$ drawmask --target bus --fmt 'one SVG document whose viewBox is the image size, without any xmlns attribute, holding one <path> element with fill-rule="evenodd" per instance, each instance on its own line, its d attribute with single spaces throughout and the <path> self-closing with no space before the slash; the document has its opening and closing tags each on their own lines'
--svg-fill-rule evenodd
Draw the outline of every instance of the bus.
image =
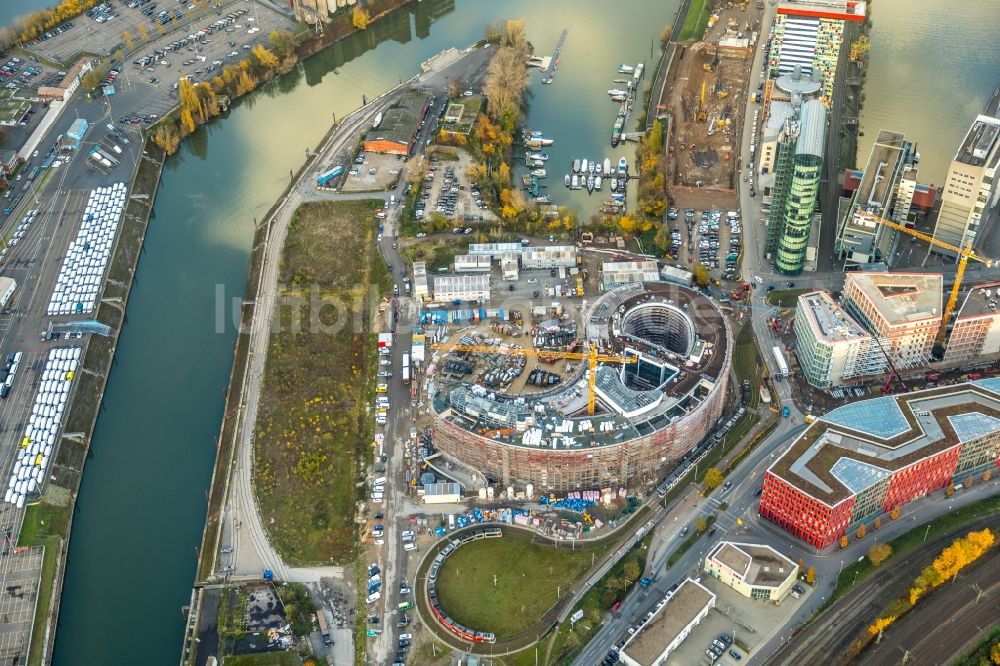
<svg viewBox="0 0 1000 666">
<path fill-rule="evenodd" d="M 401 613 L 414 607 L 413 601 L 404 601 L 398 605 L 398 609 Z"/>
<path fill-rule="evenodd" d="M 321 609 L 316 612 L 316 617 L 324 645 L 329 646 L 333 644 L 329 631 L 325 616 L 325 612 Z"/>
</svg>

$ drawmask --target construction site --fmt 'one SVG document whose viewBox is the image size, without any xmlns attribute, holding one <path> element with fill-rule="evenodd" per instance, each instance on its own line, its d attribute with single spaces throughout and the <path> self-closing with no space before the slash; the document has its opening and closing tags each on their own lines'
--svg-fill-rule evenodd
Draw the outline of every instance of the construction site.
<svg viewBox="0 0 1000 666">
<path fill-rule="evenodd" d="M 703 41 L 687 44 L 679 44 L 670 67 L 668 78 L 659 107 L 668 111 L 671 117 L 668 169 L 672 203 L 680 207 L 703 208 L 713 205 L 722 208 L 736 206 L 737 158 L 744 112 L 747 106 L 748 82 L 747 78 L 754 46 L 758 38 L 760 11 L 754 6 L 728 4 L 712 14 Z"/>
</svg>

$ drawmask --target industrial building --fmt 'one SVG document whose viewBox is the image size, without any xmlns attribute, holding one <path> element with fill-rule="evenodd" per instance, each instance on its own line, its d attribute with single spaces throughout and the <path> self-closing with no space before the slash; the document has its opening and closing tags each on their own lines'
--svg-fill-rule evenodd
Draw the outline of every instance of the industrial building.
<svg viewBox="0 0 1000 666">
<path fill-rule="evenodd" d="M 60 147 L 64 150 L 76 150 L 80 145 L 89 127 L 88 122 L 82 118 L 76 118 L 67 131 Z"/>
<path fill-rule="evenodd" d="M 413 262 L 413 270 L 412 272 L 414 296 L 420 298 L 428 297 L 430 293 L 426 268 L 426 261 Z"/>
<path fill-rule="evenodd" d="M 844 308 L 863 328 L 874 336 L 897 370 L 921 366 L 929 360 L 941 324 L 943 279 L 940 274 L 868 272 L 855 271 L 846 273 L 842 302 Z"/>
<path fill-rule="evenodd" d="M 484 274 L 442 275 L 433 277 L 433 297 L 437 302 L 460 301 L 486 302 L 490 300 L 490 274 Z"/>
<path fill-rule="evenodd" d="M 661 278 L 656 260 L 646 260 L 630 262 L 603 262 L 601 272 L 601 282 L 603 290 L 608 290 L 624 284 L 636 282 L 656 282 Z"/>
<path fill-rule="evenodd" d="M 503 252 L 500 256 L 500 267 L 503 280 L 508 281 L 519 279 L 519 254 L 512 252 Z"/>
<path fill-rule="evenodd" d="M 705 438 L 724 411 L 733 346 L 727 322 L 716 304 L 692 289 L 665 283 L 633 283 L 604 293 L 584 312 L 585 338 L 604 352 L 636 358 L 636 362 L 619 366 L 599 365 L 596 377 L 597 412 L 587 416 L 586 364 L 579 364 L 555 386 L 540 393 L 503 394 L 475 384 L 475 373 L 456 380 L 437 375 L 431 396 L 433 440 L 439 451 L 472 467 L 504 486 L 527 483 L 543 491 L 616 486 L 634 487 L 660 479 L 662 469 L 673 464 Z M 478 359 L 452 355 L 432 360 L 438 367 L 488 365 L 486 372 L 498 362 L 481 353 Z"/>
<path fill-rule="evenodd" d="M 773 39 L 769 56 L 769 67 L 783 75 L 789 73 L 798 65 L 804 73 L 812 76 L 821 82 L 823 104 L 829 106 L 832 95 L 838 60 L 843 41 L 844 20 L 864 21 L 865 15 L 865 2 L 785 2 L 778 5 L 772 29 Z"/>
<path fill-rule="evenodd" d="M 713 548 L 705 559 L 704 572 L 748 598 L 767 601 L 781 601 L 795 583 L 799 570 L 797 564 L 768 545 L 722 541 Z"/>
<path fill-rule="evenodd" d="M 370 152 L 404 155 L 409 154 L 413 146 L 419 127 L 428 107 L 429 98 L 427 94 L 410 89 L 403 93 L 396 104 L 377 117 L 375 125 L 366 135 L 363 142 L 364 150 Z"/>
<path fill-rule="evenodd" d="M 794 322 L 796 341 L 795 350 L 803 375 L 810 384 L 819 388 L 831 388 L 842 384 L 846 380 L 861 376 L 882 374 L 887 368 L 886 358 L 871 334 L 855 321 L 825 292 L 816 291 L 799 295 Z"/>
<path fill-rule="evenodd" d="M 468 254 L 473 255 L 483 255 L 488 256 L 494 260 L 499 260 L 504 253 L 513 253 L 519 256 L 526 247 L 520 243 L 474 243 L 469 245 Z"/>
<path fill-rule="evenodd" d="M 428 483 L 423 486 L 423 498 L 425 504 L 454 504 L 460 502 L 462 498 L 462 493 L 460 484 L 453 482 Z"/>
<path fill-rule="evenodd" d="M 774 168 L 774 180 L 766 239 L 766 253 L 774 256 L 775 268 L 779 274 L 793 276 L 801 273 L 808 258 L 814 260 L 816 240 L 810 243 L 814 225 L 818 227 L 819 213 L 818 207 L 819 189 L 824 153 L 826 122 L 826 109 L 817 99 L 802 102 L 794 119 L 786 119 L 778 144 Z M 811 245 L 814 249 L 809 258 L 807 251 Z"/>
<path fill-rule="evenodd" d="M 969 290 L 955 320 L 948 341 L 944 361 L 955 362 L 1000 355 L 1000 282 L 976 285 Z"/>
<path fill-rule="evenodd" d="M 491 268 L 491 261 L 490 256 L 465 254 L 467 255 L 456 255 L 454 258 L 455 271 L 460 273 L 467 272 L 490 272 Z"/>
<path fill-rule="evenodd" d="M 672 266 L 665 266 L 660 269 L 660 278 L 662 281 L 681 285 L 681 286 L 690 287 L 694 284 L 694 276 L 693 272 L 680 268 Z"/>
<path fill-rule="evenodd" d="M 935 239 L 963 248 L 971 243 L 975 246 L 983 222 L 1000 200 L 1000 189 L 997 185 L 997 171 L 1000 166 L 1000 119 L 997 107 L 998 96 L 994 95 L 987 107 L 987 113 L 977 116 L 961 143 L 955 156 L 951 163 L 942 190 L 941 204 L 933 233 Z M 933 251 L 952 257 L 954 253 L 936 246 Z"/>
<path fill-rule="evenodd" d="M 619 657 L 622 663 L 628 666 L 661 666 L 666 663 L 668 656 L 679 647 L 692 631 L 708 614 L 715 605 L 716 595 L 694 579 L 686 578 L 669 598 L 666 604 L 656 610 L 651 618 L 642 625 L 640 629 L 630 636 L 620 650 Z"/>
<path fill-rule="evenodd" d="M 868 399 L 836 408 L 810 425 L 766 471 L 758 514 L 819 549 L 829 547 L 856 527 L 923 496 L 994 469 L 1000 462 L 1000 377 L 890 396 Z"/>
<path fill-rule="evenodd" d="M 573 246 L 555 246 L 533 247 L 524 247 L 521 254 L 521 270 L 545 269 L 577 266 L 577 248 Z"/>
<path fill-rule="evenodd" d="M 890 260 L 899 232 L 859 215 L 866 214 L 893 220 L 901 224 L 908 222 L 916 183 L 916 147 L 899 132 L 881 130 L 872 148 L 866 165 L 849 201 L 843 208 L 834 249 L 848 267 Z"/>
</svg>

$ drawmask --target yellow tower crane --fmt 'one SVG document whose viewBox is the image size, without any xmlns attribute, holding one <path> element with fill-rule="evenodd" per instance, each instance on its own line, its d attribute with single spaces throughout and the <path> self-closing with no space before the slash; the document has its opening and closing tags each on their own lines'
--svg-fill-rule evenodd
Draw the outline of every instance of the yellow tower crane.
<svg viewBox="0 0 1000 666">
<path fill-rule="evenodd" d="M 455 345 L 436 343 L 431 348 L 449 352 L 498 353 L 513 355 L 521 355 L 535 357 L 549 357 L 565 359 L 587 360 L 589 369 L 588 378 L 588 415 L 594 415 L 596 406 L 596 371 L 598 363 L 630 363 L 637 362 L 637 357 L 628 357 L 613 355 L 598 354 L 596 345 L 591 344 L 589 352 L 565 352 L 545 350 L 514 348 L 501 348 L 490 346 L 468 345 Z"/>
<path fill-rule="evenodd" d="M 971 242 L 963 249 L 892 221 L 863 211 L 857 211 L 856 216 L 886 226 L 920 239 L 932 245 L 946 249 L 956 253 L 958 257 L 958 263 L 954 284 L 942 316 L 942 321 L 937 338 L 938 344 L 943 344 L 950 318 L 956 306 L 962 280 L 967 264 L 970 259 L 977 261 L 989 267 L 995 266 L 997 261 L 978 255 L 973 251 Z"/>
</svg>

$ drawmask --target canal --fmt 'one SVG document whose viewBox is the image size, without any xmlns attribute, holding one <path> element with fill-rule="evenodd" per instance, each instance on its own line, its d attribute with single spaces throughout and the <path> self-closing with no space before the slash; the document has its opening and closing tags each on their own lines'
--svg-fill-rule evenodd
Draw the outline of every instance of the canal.
<svg viewBox="0 0 1000 666">
<path fill-rule="evenodd" d="M 189 600 L 223 402 L 236 334 L 231 325 L 216 329 L 216 286 L 230 297 L 243 294 L 254 218 L 261 218 L 287 183 L 289 171 L 301 165 L 306 147 L 315 147 L 336 113 L 339 117 L 360 104 L 362 93 L 371 97 L 417 72 L 421 61 L 449 46 L 464 46 L 480 38 L 485 25 L 500 18 L 523 17 L 539 53 L 550 53 L 564 27 L 569 30 L 553 85 L 532 85 L 528 123 L 557 140 L 549 152 L 561 175 L 572 157 L 618 157 L 631 149 L 610 150 L 609 136 L 616 110 L 607 95 L 620 64 L 649 60 L 662 25 L 671 23 L 678 0 L 635 0 L 626 13 L 616 3 L 540 2 L 524 0 L 495 3 L 426 0 L 309 59 L 294 72 L 239 102 L 226 119 L 199 131 L 166 164 L 120 342 L 78 500 L 54 658 L 55 664 L 177 664 L 183 625 L 180 610 Z M 568 196 L 560 175 L 549 178 L 560 201 Z M 582 207 L 587 195 L 572 193 Z"/>
</svg>

